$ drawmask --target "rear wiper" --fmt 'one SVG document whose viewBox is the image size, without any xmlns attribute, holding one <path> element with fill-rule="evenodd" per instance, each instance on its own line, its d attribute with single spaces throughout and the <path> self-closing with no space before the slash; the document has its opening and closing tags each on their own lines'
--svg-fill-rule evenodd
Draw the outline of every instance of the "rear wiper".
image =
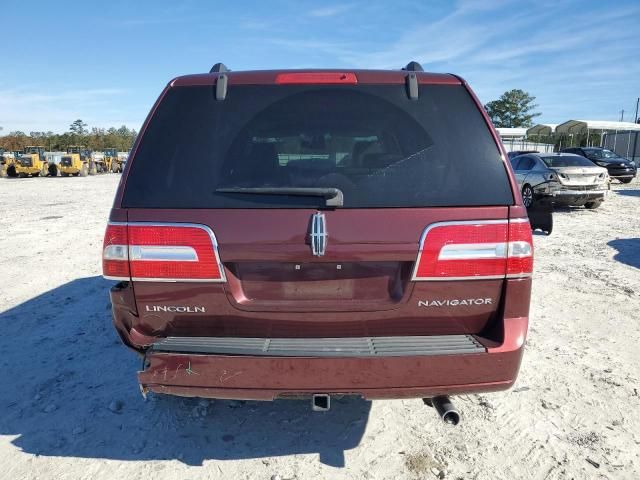
<svg viewBox="0 0 640 480">
<path fill-rule="evenodd" d="M 230 187 L 226 188 L 218 188 L 214 192 L 223 193 L 258 194 L 269 195 L 281 195 L 304 196 L 310 196 L 323 197 L 326 202 L 326 206 L 331 207 L 342 207 L 344 199 L 343 192 L 339 189 L 334 187 L 320 188 L 290 187 Z"/>
</svg>

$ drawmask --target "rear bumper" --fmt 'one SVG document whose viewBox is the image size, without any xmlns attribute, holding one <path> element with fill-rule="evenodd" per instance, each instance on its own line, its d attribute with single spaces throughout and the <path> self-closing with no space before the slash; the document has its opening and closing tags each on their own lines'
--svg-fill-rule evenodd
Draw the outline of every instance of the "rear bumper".
<svg viewBox="0 0 640 480">
<path fill-rule="evenodd" d="M 147 353 L 144 371 L 138 373 L 138 377 L 143 390 L 185 396 L 255 400 L 272 400 L 278 398 L 306 396 L 315 393 L 358 395 L 368 399 L 406 398 L 496 391 L 507 389 L 515 382 L 521 361 L 528 322 L 527 317 L 504 320 L 504 337 L 501 345 L 475 336 L 474 342 L 481 347 L 473 353 L 439 353 L 436 349 L 429 353 L 397 355 L 325 356 L 290 356 L 209 354 L 154 350 Z"/>
<path fill-rule="evenodd" d="M 600 190 L 559 190 L 553 193 L 552 196 L 563 197 L 563 198 L 570 197 L 603 197 L 608 194 L 608 190 L 604 189 Z"/>
<path fill-rule="evenodd" d="M 619 179 L 620 178 L 633 178 L 637 175 L 637 170 L 635 169 L 610 169 L 612 170 L 608 170 L 609 176 L 613 178 Z"/>
<path fill-rule="evenodd" d="M 589 190 L 559 189 L 546 194 L 542 194 L 543 198 L 547 199 L 553 204 L 562 205 L 583 204 L 589 201 L 600 200 L 604 200 L 609 193 L 608 189 Z"/>
</svg>

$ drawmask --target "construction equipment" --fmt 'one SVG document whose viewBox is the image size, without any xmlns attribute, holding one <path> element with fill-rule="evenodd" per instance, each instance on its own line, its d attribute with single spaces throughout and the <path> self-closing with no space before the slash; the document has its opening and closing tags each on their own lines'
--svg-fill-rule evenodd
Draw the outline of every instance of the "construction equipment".
<svg viewBox="0 0 640 480">
<path fill-rule="evenodd" d="M 89 173 L 89 162 L 82 159 L 79 153 L 67 153 L 66 155 L 62 156 L 58 168 L 62 177 L 75 176 L 79 176 L 86 177 Z"/>
<path fill-rule="evenodd" d="M 109 172 L 108 167 L 104 154 L 101 152 L 91 152 L 91 160 L 95 165 L 95 169 L 97 174 Z"/>
<path fill-rule="evenodd" d="M 7 173 L 8 168 L 14 164 L 15 158 L 13 153 L 4 151 L 4 149 L 0 149 L 0 177 L 4 177 L 8 176 Z"/>
<path fill-rule="evenodd" d="M 14 151 L 8 154 L 5 153 L 5 159 L 4 172 L 5 176 L 10 177 L 18 177 L 17 173 L 15 169 L 16 159 L 23 153 L 20 151 Z"/>
<path fill-rule="evenodd" d="M 60 158 L 66 154 L 65 152 L 50 151 L 45 153 L 45 158 L 48 164 L 48 175 L 52 177 L 58 176 L 60 160 L 62 159 Z"/>
<path fill-rule="evenodd" d="M 109 172 L 116 173 L 121 173 L 124 167 L 124 163 L 122 157 L 118 155 L 118 152 L 116 148 L 108 148 L 104 150 L 104 156 L 107 166 Z"/>
<path fill-rule="evenodd" d="M 95 175 L 97 172 L 97 166 L 91 155 L 91 153 L 85 146 L 72 145 L 67 148 L 67 154 L 63 156 L 60 161 L 59 168 L 61 176 L 80 176 Z"/>
<path fill-rule="evenodd" d="M 7 175 L 11 177 L 16 177 L 24 178 L 30 176 L 37 177 L 41 175 L 45 177 L 48 173 L 48 164 L 44 155 L 45 147 L 41 146 L 26 146 L 23 152 L 16 157 L 12 165 L 7 168 Z"/>
</svg>

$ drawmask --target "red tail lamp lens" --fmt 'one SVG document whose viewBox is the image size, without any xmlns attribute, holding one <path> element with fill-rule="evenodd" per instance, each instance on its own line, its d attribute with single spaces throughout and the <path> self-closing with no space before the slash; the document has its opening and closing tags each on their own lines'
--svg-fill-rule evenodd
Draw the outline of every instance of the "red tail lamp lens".
<svg viewBox="0 0 640 480">
<path fill-rule="evenodd" d="M 218 254 L 214 234 L 209 228 L 203 225 L 182 224 L 155 224 L 131 223 L 127 225 L 108 225 L 107 234 L 116 226 L 123 237 L 122 243 L 111 247 L 104 246 L 103 258 L 107 266 L 104 267 L 105 276 L 112 278 L 125 276 L 135 281 L 224 281 L 224 274 Z M 122 266 L 121 275 L 107 275 L 110 263 L 116 261 L 126 266 L 126 272 Z"/>
<path fill-rule="evenodd" d="M 492 279 L 497 278 L 524 276 L 531 274 L 532 268 L 532 243 L 530 225 L 526 220 L 510 223 L 506 220 L 446 222 L 433 224 L 426 229 L 421 240 L 419 252 L 414 273 L 414 280 Z"/>
</svg>

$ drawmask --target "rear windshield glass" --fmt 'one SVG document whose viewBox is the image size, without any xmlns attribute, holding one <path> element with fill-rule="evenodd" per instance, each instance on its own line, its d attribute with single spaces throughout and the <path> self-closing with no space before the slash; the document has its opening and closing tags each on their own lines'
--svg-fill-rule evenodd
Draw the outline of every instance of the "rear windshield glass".
<svg viewBox="0 0 640 480">
<path fill-rule="evenodd" d="M 617 154 L 609 150 L 603 149 L 583 149 L 588 158 L 593 159 L 616 159 L 621 158 Z"/>
<path fill-rule="evenodd" d="M 215 86 L 175 87 L 167 93 L 150 122 L 131 165 L 123 197 L 123 207 L 143 208 L 312 208 L 325 206 L 323 196 L 281 194 L 288 189 L 338 189 L 343 193 L 343 208 L 508 205 L 514 202 L 507 175 L 498 150 L 482 117 L 467 91 L 461 86 L 421 86 L 419 100 L 409 100 L 404 85 L 319 86 L 315 85 L 255 85 L 249 86 L 231 86 L 224 101 L 215 100 Z M 267 189 L 269 193 L 255 193 L 257 188 Z"/>
<path fill-rule="evenodd" d="M 564 155 L 560 156 L 542 156 L 540 157 L 543 161 L 548 167 L 593 167 L 595 166 L 593 162 L 581 156 L 577 155 Z"/>
</svg>

